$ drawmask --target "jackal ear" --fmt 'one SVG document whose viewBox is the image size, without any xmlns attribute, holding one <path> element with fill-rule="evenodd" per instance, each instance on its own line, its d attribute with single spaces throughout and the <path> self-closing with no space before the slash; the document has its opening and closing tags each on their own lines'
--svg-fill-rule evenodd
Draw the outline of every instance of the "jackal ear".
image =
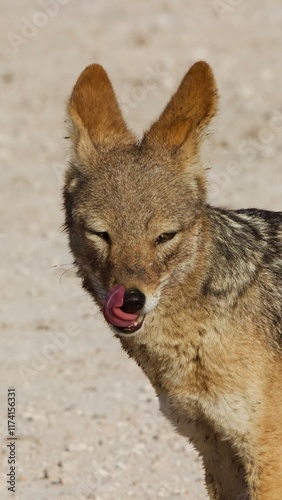
<svg viewBox="0 0 282 500">
<path fill-rule="evenodd" d="M 159 118 L 144 136 L 143 143 L 149 146 L 166 148 L 173 153 L 185 149 L 189 154 L 193 154 L 197 153 L 202 132 L 215 114 L 217 109 L 218 94 L 216 84 L 212 70 L 206 62 L 201 61 L 194 64 L 186 74 L 179 86 L 178 90 L 174 94 Z"/>
<path fill-rule="evenodd" d="M 75 85 L 68 104 L 68 112 L 71 122 L 71 127 L 70 131 L 76 153 L 80 160 L 87 162 L 95 150 L 109 150 L 116 146 L 136 142 L 134 135 L 128 130 L 120 109 L 111 83 L 103 67 L 97 64 L 92 64 L 85 68 L 78 79 Z"/>
</svg>

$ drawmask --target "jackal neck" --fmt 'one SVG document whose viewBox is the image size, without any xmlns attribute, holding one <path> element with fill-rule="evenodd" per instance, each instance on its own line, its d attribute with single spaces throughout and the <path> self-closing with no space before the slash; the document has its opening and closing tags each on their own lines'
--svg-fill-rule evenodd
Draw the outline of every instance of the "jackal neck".
<svg viewBox="0 0 282 500">
<path fill-rule="evenodd" d="M 202 295 L 222 299 L 233 305 L 239 297 L 243 295 L 254 282 L 260 270 L 267 247 L 267 243 L 262 224 L 252 218 L 248 212 L 243 210 L 233 211 L 207 206 L 207 213 L 211 235 L 211 253 L 209 257 L 209 265 L 202 288 Z"/>
</svg>

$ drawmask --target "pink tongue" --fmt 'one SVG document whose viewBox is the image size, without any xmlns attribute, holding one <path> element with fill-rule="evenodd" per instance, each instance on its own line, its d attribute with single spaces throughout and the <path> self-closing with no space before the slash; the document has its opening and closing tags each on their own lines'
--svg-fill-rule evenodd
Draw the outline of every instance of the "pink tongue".
<svg viewBox="0 0 282 500">
<path fill-rule="evenodd" d="M 103 306 L 103 313 L 105 318 L 107 322 L 115 326 L 123 327 L 127 327 L 132 326 L 137 319 L 138 315 L 124 312 L 120 308 L 123 304 L 125 289 L 122 285 L 115 285 L 107 294 Z"/>
</svg>

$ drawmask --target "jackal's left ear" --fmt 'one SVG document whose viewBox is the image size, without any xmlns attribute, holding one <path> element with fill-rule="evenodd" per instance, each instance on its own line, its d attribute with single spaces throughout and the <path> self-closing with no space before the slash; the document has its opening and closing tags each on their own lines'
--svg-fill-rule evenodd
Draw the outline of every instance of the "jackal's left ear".
<svg viewBox="0 0 282 500">
<path fill-rule="evenodd" d="M 152 125 L 148 132 L 144 134 L 143 143 L 146 145 L 157 148 L 159 147 L 167 149 L 174 153 L 180 150 L 192 155 L 197 152 L 201 137 L 201 133 L 216 113 L 218 97 L 216 84 L 211 67 L 205 62 L 201 61 L 194 64 L 184 77 L 178 89 L 171 99 L 158 120 Z"/>
<path fill-rule="evenodd" d="M 103 67 L 97 64 L 92 64 L 85 69 L 81 74 L 72 92 L 68 106 L 68 113 L 71 120 L 71 134 L 74 145 L 75 151 L 79 159 L 87 163 L 90 159 L 95 154 L 95 150 L 108 150 L 116 146 L 136 142 L 134 135 L 129 131 L 123 118 L 111 83 Z"/>
</svg>

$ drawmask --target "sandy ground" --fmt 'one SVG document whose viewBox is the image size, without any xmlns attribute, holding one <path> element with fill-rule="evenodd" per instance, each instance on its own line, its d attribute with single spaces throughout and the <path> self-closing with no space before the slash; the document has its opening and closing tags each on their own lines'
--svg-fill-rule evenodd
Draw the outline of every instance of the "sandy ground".
<svg viewBox="0 0 282 500">
<path fill-rule="evenodd" d="M 121 500 L 133 497 L 142 500 L 162 498 L 201 500 L 206 499 L 201 466 L 191 446 L 175 433 L 159 413 L 156 397 L 148 382 L 135 364 L 127 358 L 80 287 L 72 268 L 66 238 L 59 229 L 63 221 L 60 194 L 64 169 L 67 159 L 67 141 L 63 140 L 65 103 L 80 71 L 92 61 L 103 64 L 112 78 L 125 115 L 132 129 L 140 133 L 159 113 L 188 67 L 198 59 L 206 59 L 214 68 L 221 94 L 221 108 L 206 155 L 210 170 L 210 202 L 233 207 L 259 206 L 270 209 L 281 209 L 282 106 L 281 101 L 282 75 L 281 49 L 282 35 L 282 9 L 280 0 L 169 1 L 89 0 L 2 0 L 0 10 L 0 65 L 1 105 L 0 122 L 1 189 L 0 232 L 1 266 L 0 433 L 0 498 L 27 500 L 73 499 Z M 8 455 L 7 440 L 7 389 L 13 385 L 17 392 L 17 495 L 7 492 Z"/>
</svg>

